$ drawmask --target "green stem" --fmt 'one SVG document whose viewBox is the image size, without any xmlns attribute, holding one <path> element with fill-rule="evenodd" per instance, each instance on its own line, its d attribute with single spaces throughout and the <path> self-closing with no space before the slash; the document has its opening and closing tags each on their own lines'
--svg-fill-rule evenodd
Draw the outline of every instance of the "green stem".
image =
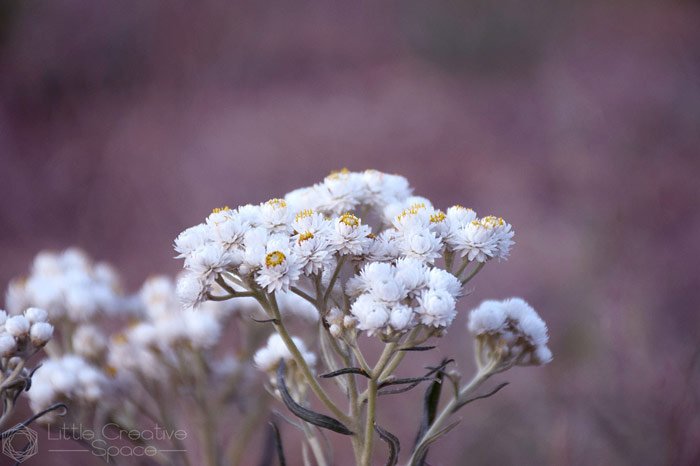
<svg viewBox="0 0 700 466">
<path fill-rule="evenodd" d="M 422 447 L 430 437 L 437 433 L 440 427 L 451 415 L 453 410 L 459 401 L 463 399 L 468 394 L 475 389 L 489 377 L 493 374 L 489 367 L 478 371 L 472 380 L 464 387 L 458 393 L 443 409 L 416 445 L 409 460 L 408 465 L 413 466 L 417 459 L 416 454 Z"/>
<path fill-rule="evenodd" d="M 360 464 L 363 466 L 370 466 L 371 462 L 373 439 L 374 429 L 374 425 L 376 417 L 376 403 L 379 380 L 379 376 L 389 362 L 390 358 L 394 354 L 397 344 L 392 342 L 385 345 L 385 347 L 380 358 L 375 366 L 371 371 L 367 389 L 367 414 L 365 422 L 365 431 L 363 440 L 364 444 Z"/>
<path fill-rule="evenodd" d="M 474 269 L 467 277 L 462 280 L 461 281 L 462 286 L 463 285 L 470 281 L 484 266 L 486 262 L 480 262 Z M 462 273 L 460 272 L 460 274 L 455 275 L 458 276 Z"/>
<path fill-rule="evenodd" d="M 289 334 L 284 324 L 273 293 L 269 293 L 269 299 L 270 309 L 276 321 L 275 326 L 282 339 L 289 350 L 312 390 L 323 404 L 339 419 L 345 424 L 349 424 L 353 421 L 335 405 L 318 383 L 299 350 Z"/>
<path fill-rule="evenodd" d="M 339 260 L 335 270 L 331 278 L 327 289 L 323 297 L 324 309 L 325 311 L 325 306 L 332 291 L 341 269 L 345 261 L 347 256 L 342 256 Z"/>
</svg>

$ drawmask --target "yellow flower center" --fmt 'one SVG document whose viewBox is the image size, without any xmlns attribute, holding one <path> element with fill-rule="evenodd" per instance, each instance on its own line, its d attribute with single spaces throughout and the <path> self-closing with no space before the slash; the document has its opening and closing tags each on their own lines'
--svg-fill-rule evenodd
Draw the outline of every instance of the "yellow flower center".
<svg viewBox="0 0 700 466">
<path fill-rule="evenodd" d="M 298 221 L 302 219 L 310 217 L 313 215 L 313 211 L 311 209 L 307 209 L 300 212 L 295 215 L 295 221 Z"/>
<path fill-rule="evenodd" d="M 225 207 L 218 208 L 214 208 L 212 211 L 212 213 L 219 213 L 224 212 L 230 210 L 229 206 L 223 206 Z"/>
<path fill-rule="evenodd" d="M 286 257 L 283 253 L 279 251 L 274 252 L 270 253 L 266 256 L 265 263 L 267 267 L 273 267 L 281 264 L 285 261 Z"/>
<path fill-rule="evenodd" d="M 360 226 L 360 222 L 358 218 L 348 212 L 342 215 L 339 221 L 349 226 L 356 227 Z"/>
<path fill-rule="evenodd" d="M 314 236 L 312 232 L 308 231 L 305 232 L 300 234 L 299 236 L 298 243 L 300 244 L 304 241 L 314 238 Z"/>
<path fill-rule="evenodd" d="M 430 222 L 433 223 L 438 223 L 443 221 L 446 219 L 446 215 L 441 211 L 437 211 L 436 213 L 431 215 L 430 218 Z"/>
<path fill-rule="evenodd" d="M 266 202 L 266 205 L 268 205 L 274 208 L 282 208 L 287 206 L 286 202 L 282 199 L 275 198 Z"/>
</svg>

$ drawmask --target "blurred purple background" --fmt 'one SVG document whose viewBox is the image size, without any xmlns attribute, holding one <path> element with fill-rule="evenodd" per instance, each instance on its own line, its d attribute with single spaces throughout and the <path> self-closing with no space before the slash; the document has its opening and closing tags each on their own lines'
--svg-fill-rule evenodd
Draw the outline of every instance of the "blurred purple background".
<svg viewBox="0 0 700 466">
<path fill-rule="evenodd" d="M 0 9 L 0 285 L 25 272 L 37 251 L 81 245 L 94 257 L 115 263 L 132 291 L 151 273 L 177 273 L 182 263 L 173 259 L 172 240 L 180 231 L 202 220 L 214 206 L 259 202 L 322 179 L 330 170 L 374 168 L 407 176 L 416 190 L 442 208 L 457 203 L 506 218 L 515 227 L 517 243 L 509 262 L 490 264 L 473 283 L 474 293 L 463 300 L 463 312 L 486 298 L 525 297 L 549 323 L 554 362 L 544 368 L 511 370 L 497 379 L 512 382 L 501 394 L 463 410 L 464 422 L 429 456 L 432 464 L 659 464 L 700 464 L 700 297 L 698 278 L 700 258 L 700 5 L 696 2 L 509 0 L 366 2 L 87 1 L 1 0 Z M 418 421 L 421 394 L 416 390 L 407 403 L 379 411 L 380 424 L 412 440 Z M 438 354 L 421 356 L 427 364 L 444 355 L 457 356 L 465 372 L 472 368 L 462 313 Z"/>
</svg>

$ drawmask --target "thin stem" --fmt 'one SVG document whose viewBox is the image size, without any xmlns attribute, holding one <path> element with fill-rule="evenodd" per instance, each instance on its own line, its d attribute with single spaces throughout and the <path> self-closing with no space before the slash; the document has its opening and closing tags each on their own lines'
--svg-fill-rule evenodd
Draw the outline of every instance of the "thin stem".
<svg viewBox="0 0 700 466">
<path fill-rule="evenodd" d="M 338 408 L 319 385 L 296 345 L 289 334 L 284 324 L 273 293 L 269 293 L 269 299 L 270 309 L 276 321 L 275 326 L 282 339 L 289 350 L 312 390 L 324 405 L 337 417 L 344 423 L 349 424 L 353 421 L 344 413 Z"/>
<path fill-rule="evenodd" d="M 480 262 L 474 269 L 467 277 L 461 280 L 462 285 L 466 284 L 468 282 L 484 267 L 485 263 L 486 262 Z M 459 276 L 459 275 L 460 274 L 456 275 Z"/>
<path fill-rule="evenodd" d="M 369 466 L 371 462 L 374 427 L 376 416 L 376 403 L 379 380 L 379 376 L 387 365 L 396 348 L 397 344 L 392 342 L 385 345 L 384 349 L 380 358 L 375 366 L 371 371 L 367 389 L 367 414 L 365 422 L 364 444 L 360 464 L 364 466 Z"/>
<path fill-rule="evenodd" d="M 336 281 L 339 275 L 341 269 L 345 261 L 347 256 L 342 256 L 339 260 L 335 270 L 331 278 L 327 289 L 323 297 L 324 308 L 333 289 Z"/>
<path fill-rule="evenodd" d="M 317 466 L 327 466 L 327 462 L 321 446 L 316 435 L 312 431 L 308 423 L 304 422 L 303 424 L 306 437 L 308 443 L 317 462 Z"/>
<path fill-rule="evenodd" d="M 412 466 L 417 458 L 416 457 L 417 452 L 422 448 L 426 441 L 438 431 L 440 427 L 451 415 L 453 410 L 459 401 L 463 399 L 468 394 L 479 386 L 489 377 L 493 374 L 490 366 L 477 371 L 477 373 L 467 385 L 460 389 L 458 395 L 457 393 L 443 409 L 416 445 L 407 464 Z"/>
<path fill-rule="evenodd" d="M 317 300 L 305 292 L 300 289 L 296 287 L 291 287 L 291 291 L 303 298 L 309 302 L 314 305 L 317 305 Z"/>
<path fill-rule="evenodd" d="M 467 255 L 467 257 L 465 257 L 462 263 L 459 268 L 454 274 L 457 277 L 459 277 L 465 269 L 470 262 Z"/>
</svg>

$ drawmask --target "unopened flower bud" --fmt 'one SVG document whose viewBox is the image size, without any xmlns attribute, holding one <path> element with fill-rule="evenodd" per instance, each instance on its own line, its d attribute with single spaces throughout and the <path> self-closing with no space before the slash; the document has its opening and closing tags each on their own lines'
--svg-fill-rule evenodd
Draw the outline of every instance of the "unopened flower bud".
<svg viewBox="0 0 700 466">
<path fill-rule="evenodd" d="M 36 347 L 43 347 L 51 338 L 53 334 L 54 329 L 52 325 L 46 322 L 37 322 L 31 326 L 30 335 L 32 344 Z"/>
</svg>

